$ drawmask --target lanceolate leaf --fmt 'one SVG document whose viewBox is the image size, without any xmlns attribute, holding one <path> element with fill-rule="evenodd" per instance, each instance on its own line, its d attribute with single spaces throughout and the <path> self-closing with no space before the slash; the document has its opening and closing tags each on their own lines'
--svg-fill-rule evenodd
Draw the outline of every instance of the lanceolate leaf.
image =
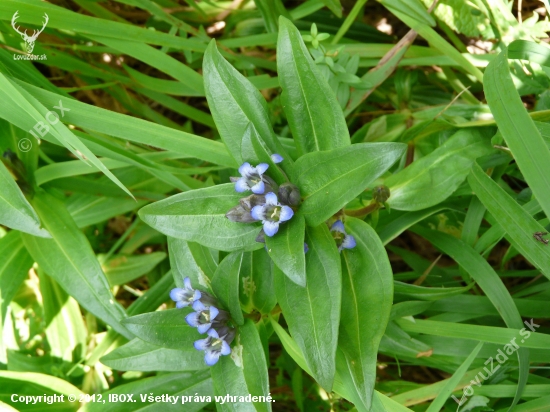
<svg viewBox="0 0 550 412">
<path fill-rule="evenodd" d="M 457 132 L 442 145 L 428 155 L 414 162 L 409 166 L 385 180 L 384 184 L 390 188 L 390 196 L 388 202 L 392 209 L 413 211 L 427 208 L 439 204 L 451 195 L 466 178 L 475 159 L 489 153 L 492 149 L 490 142 L 490 135 L 481 129 L 465 129 Z"/>
<path fill-rule="evenodd" d="M 378 346 L 388 323 L 393 299 L 393 275 L 386 252 L 378 236 L 369 225 L 359 219 L 347 218 L 346 227 L 348 233 L 354 236 L 357 244 L 355 248 L 342 252 L 342 313 L 340 327 L 339 345 L 346 356 L 347 363 L 356 389 L 366 406 L 370 408 L 376 376 L 376 366 Z"/>
<path fill-rule="evenodd" d="M 245 161 L 254 161 L 258 160 L 249 137 L 244 138 L 247 127 L 251 123 L 268 147 L 275 153 L 283 154 L 284 150 L 276 138 L 272 129 L 266 101 L 257 89 L 242 75 L 225 60 L 218 51 L 214 40 L 212 40 L 206 51 L 203 64 L 205 87 L 208 103 L 220 134 L 228 150 L 239 164 Z"/>
<path fill-rule="evenodd" d="M 147 313 L 130 317 L 124 320 L 125 326 L 137 337 L 151 344 L 172 349 L 186 350 L 193 349 L 193 342 L 202 338 L 196 328 L 189 326 L 184 317 L 193 310 L 186 308 L 183 309 L 173 309 Z"/>
<path fill-rule="evenodd" d="M 242 194 L 236 192 L 233 184 L 226 184 L 182 193 L 144 207 L 139 212 L 140 217 L 152 227 L 169 236 L 199 243 L 205 246 L 220 250 L 230 251 L 242 249 L 253 250 L 260 248 L 262 244 L 255 241 L 256 237 L 260 231 L 260 227 L 254 224 L 246 224 L 231 222 L 224 216 L 228 211 L 239 203 Z"/>
<path fill-rule="evenodd" d="M 280 226 L 279 232 L 275 236 L 271 237 L 266 236 L 265 240 L 269 255 L 277 267 L 292 281 L 301 286 L 306 286 L 306 261 L 304 253 L 304 235 L 305 225 L 304 216 L 297 214 L 289 221 Z"/>
<path fill-rule="evenodd" d="M 52 235 L 52 239 L 40 238 L 23 233 L 23 240 L 30 254 L 44 271 L 59 283 L 67 293 L 73 297 L 87 310 L 108 324 L 118 332 L 127 337 L 133 337 L 123 325 L 119 322 L 126 317 L 125 311 L 115 300 L 111 292 L 105 275 L 86 237 L 78 228 L 66 210 L 64 204 L 44 191 L 38 191 L 33 200 L 33 204 L 39 215 L 45 227 Z"/>
<path fill-rule="evenodd" d="M 292 336 L 302 351 L 312 375 L 320 385 L 328 391 L 331 391 L 335 372 L 335 360 L 340 318 L 341 293 L 342 285 L 340 258 L 333 238 L 326 225 L 323 224 L 315 228 L 308 227 L 306 240 L 309 249 L 305 256 L 306 264 L 306 277 L 307 281 L 305 287 L 299 286 L 282 274 L 280 270 L 275 270 L 275 288 L 278 300 Z"/>
<path fill-rule="evenodd" d="M 240 336 L 233 345 L 231 356 L 222 356 L 216 365 L 212 366 L 212 377 L 215 395 L 224 397 L 228 395 L 246 398 L 247 395 L 269 397 L 269 389 L 266 359 L 257 329 L 252 321 L 248 319 L 240 329 Z M 255 402 L 239 401 L 237 398 L 237 402 L 227 401 L 216 405 L 219 411 L 227 412 L 271 412 L 271 403 L 265 402 Z"/>
<path fill-rule="evenodd" d="M 240 304 L 239 293 L 239 274 L 243 261 L 243 252 L 235 252 L 228 255 L 219 265 L 214 275 L 212 282 L 212 288 L 216 296 L 225 307 L 230 312 L 232 317 L 238 325 L 242 325 L 244 320 Z"/>
<path fill-rule="evenodd" d="M 182 346 L 178 349 L 164 348 L 144 341 L 140 339 L 136 338 L 111 352 L 107 355 L 100 359 L 102 363 L 116 370 L 130 371 L 188 371 L 202 369 L 207 367 L 204 361 L 204 356 L 202 352 L 196 350 L 192 345 Z"/>
<path fill-rule="evenodd" d="M 304 200 L 299 212 L 304 215 L 307 224 L 311 226 L 317 226 L 329 218 L 367 188 L 369 184 L 392 166 L 405 152 L 406 145 L 399 143 L 362 143 L 325 152 L 314 152 L 301 157 L 295 164 L 295 175 L 292 181 L 299 187 Z"/>
<path fill-rule="evenodd" d="M 194 287 L 208 291 L 210 288 L 210 282 L 217 268 L 217 263 L 212 254 L 208 248 L 197 243 L 187 241 L 168 236 L 168 243 L 170 264 L 176 285 L 181 288 L 184 286 L 184 278 L 189 277 Z"/>
<path fill-rule="evenodd" d="M 540 204 L 546 215 L 550 217 L 550 176 L 545 166 L 550 164 L 550 150 L 541 136 L 539 131 L 525 108 L 513 82 L 508 65 L 508 52 L 505 48 L 487 67 L 484 77 L 484 87 L 486 98 L 500 131 L 512 153 L 527 183 Z"/>
<path fill-rule="evenodd" d="M 2 162 L 0 162 L 0 224 L 37 236 L 44 237 L 50 237 L 46 229 L 41 228 L 40 221 L 36 213 L 26 199 L 13 178 Z"/>
<path fill-rule="evenodd" d="M 281 16 L 279 20 L 279 35 L 277 47 L 277 65 L 279 78 L 283 92 L 281 97 L 286 115 L 300 154 L 348 146 L 350 142 L 349 133 L 342 110 L 330 86 L 313 61 L 296 27 L 286 18 Z"/>
</svg>

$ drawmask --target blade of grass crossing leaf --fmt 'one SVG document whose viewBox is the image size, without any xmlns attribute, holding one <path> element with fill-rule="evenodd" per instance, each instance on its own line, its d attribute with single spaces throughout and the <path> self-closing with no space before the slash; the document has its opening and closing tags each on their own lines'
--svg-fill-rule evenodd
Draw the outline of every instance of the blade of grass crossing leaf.
<svg viewBox="0 0 550 412">
<path fill-rule="evenodd" d="M 550 249 L 544 244 L 536 240 L 532 235 L 536 232 L 544 232 L 545 228 L 533 218 L 530 215 L 527 211 L 518 204 L 495 182 L 488 176 L 483 171 L 477 164 L 474 164 L 468 180 L 476 195 L 490 212 L 500 225 L 507 232 L 514 247 L 518 250 L 550 280 Z"/>
<path fill-rule="evenodd" d="M 484 259 L 469 246 L 462 241 L 450 235 L 440 232 L 426 229 L 416 226 L 413 231 L 425 238 L 445 253 L 453 258 L 459 265 L 465 269 L 468 273 L 479 285 L 500 314 L 506 325 L 510 328 L 520 329 L 524 326 L 518 310 L 508 291 L 500 278 L 486 260 Z M 524 348 L 520 348 L 517 352 L 519 364 L 519 378 L 516 396 L 510 408 L 512 409 L 517 403 L 527 382 L 527 378 L 529 371 L 529 352 Z M 459 324 L 453 324 L 458 328 Z"/>
<path fill-rule="evenodd" d="M 550 217 L 550 175 L 546 169 L 546 165 L 550 164 L 550 150 L 541 136 L 539 131 L 530 117 L 514 85 L 508 65 L 508 53 L 506 48 L 488 66 L 485 73 L 485 84 L 484 88 L 487 100 L 500 131 L 512 153 L 525 179 L 547 216 Z"/>
<path fill-rule="evenodd" d="M 455 371 L 453 375 L 446 383 L 437 396 L 432 402 L 426 411 L 427 412 L 439 412 L 451 395 L 457 385 L 463 377 L 472 363 L 483 346 L 483 342 L 480 342 L 471 353 L 464 361 L 459 368 Z"/>
</svg>

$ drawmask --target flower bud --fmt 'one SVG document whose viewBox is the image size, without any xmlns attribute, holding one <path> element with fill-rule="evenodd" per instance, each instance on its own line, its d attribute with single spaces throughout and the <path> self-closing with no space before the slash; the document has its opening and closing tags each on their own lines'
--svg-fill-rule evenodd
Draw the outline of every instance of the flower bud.
<svg viewBox="0 0 550 412">
<path fill-rule="evenodd" d="M 261 205 L 265 204 L 265 195 L 256 195 L 254 194 L 247 197 L 242 198 L 238 201 L 242 207 L 247 210 L 251 210 L 254 206 Z"/>
<path fill-rule="evenodd" d="M 285 205 L 291 206 L 295 206 L 299 205 L 301 200 L 301 196 L 300 191 L 298 187 L 291 183 L 285 183 L 280 186 L 278 193 L 278 198 L 281 203 Z"/>
<path fill-rule="evenodd" d="M 245 209 L 242 205 L 238 205 L 230 209 L 226 214 L 226 218 L 233 222 L 244 223 L 250 223 L 255 222 L 250 213 L 250 209 Z"/>
<path fill-rule="evenodd" d="M 388 199 L 390 196 L 390 190 L 387 186 L 381 185 L 383 186 L 378 186 L 373 189 L 373 191 L 372 195 L 374 200 L 379 203 L 385 203 Z"/>
</svg>

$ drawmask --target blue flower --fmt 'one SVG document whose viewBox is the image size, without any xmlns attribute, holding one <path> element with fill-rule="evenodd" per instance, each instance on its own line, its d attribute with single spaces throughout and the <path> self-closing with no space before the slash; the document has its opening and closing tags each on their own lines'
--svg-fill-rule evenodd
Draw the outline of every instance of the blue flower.
<svg viewBox="0 0 550 412">
<path fill-rule="evenodd" d="M 348 235 L 345 230 L 344 225 L 341 220 L 337 220 L 332 226 L 330 230 L 332 232 L 336 232 L 338 235 L 335 237 L 338 245 L 338 249 L 340 252 L 344 249 L 350 249 L 355 247 L 356 243 L 355 239 L 352 235 Z M 343 235 L 343 239 L 342 236 L 340 236 Z"/>
<path fill-rule="evenodd" d="M 254 206 L 251 211 L 251 215 L 254 219 L 262 221 L 265 234 L 270 237 L 276 234 L 279 228 L 279 224 L 288 220 L 291 219 L 294 213 L 290 207 L 279 203 L 276 195 L 272 192 L 265 195 L 266 203 L 263 205 Z"/>
<path fill-rule="evenodd" d="M 200 334 L 207 332 L 211 328 L 212 324 L 218 315 L 219 311 L 216 307 L 212 306 L 206 307 L 199 299 L 193 303 L 193 309 L 197 312 L 193 312 L 189 314 L 185 318 L 188 324 L 192 327 L 197 327 Z"/>
<path fill-rule="evenodd" d="M 231 349 L 228 343 L 224 340 L 225 336 L 220 337 L 218 333 L 213 329 L 207 330 L 208 338 L 195 341 L 194 344 L 195 349 L 202 351 L 205 351 L 204 360 L 207 365 L 212 366 L 217 363 L 221 355 L 228 355 L 231 353 Z"/>
<path fill-rule="evenodd" d="M 262 163 L 255 167 L 252 167 L 247 161 L 240 166 L 238 170 L 242 177 L 237 179 L 235 182 L 235 190 L 238 192 L 243 192 L 249 190 L 256 194 L 263 194 L 265 190 L 265 184 L 263 178 L 263 173 L 268 169 L 269 165 L 265 163 Z"/>
<path fill-rule="evenodd" d="M 170 295 L 171 299 L 176 302 L 176 307 L 181 309 L 190 305 L 201 298 L 201 291 L 193 289 L 189 277 L 184 278 L 184 288 L 175 288 L 171 290 Z"/>
<path fill-rule="evenodd" d="M 284 159 L 281 155 L 277 154 L 273 154 L 270 156 L 272 161 L 277 164 L 278 163 L 282 162 Z"/>
</svg>

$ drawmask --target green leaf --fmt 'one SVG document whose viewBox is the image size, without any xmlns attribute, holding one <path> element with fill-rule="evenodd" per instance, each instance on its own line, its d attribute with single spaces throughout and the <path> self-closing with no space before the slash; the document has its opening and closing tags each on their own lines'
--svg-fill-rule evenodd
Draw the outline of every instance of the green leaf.
<svg viewBox="0 0 550 412">
<path fill-rule="evenodd" d="M 44 402 L 35 410 L 54 411 L 76 411 L 81 405 L 77 402 L 69 402 L 66 395 L 75 395 L 77 400 L 83 393 L 82 391 L 65 380 L 46 374 L 27 372 L 15 372 L 2 370 L 0 373 L 0 401 L 14 406 L 21 410 L 21 406 L 27 410 L 25 403 L 22 406 L 20 402 L 14 403 L 10 401 L 13 394 L 30 395 L 28 396 L 61 395 L 65 395 L 66 402 L 48 404 Z"/>
<path fill-rule="evenodd" d="M 40 281 L 39 286 L 43 301 L 44 319 L 46 325 L 45 332 L 50 350 L 48 354 L 58 359 L 71 362 L 75 359 L 83 359 L 86 353 L 87 332 L 80 309 L 77 302 L 63 291 L 59 284 L 41 270 L 38 270 Z"/>
<path fill-rule="evenodd" d="M 231 222 L 224 216 L 230 209 L 238 204 L 242 194 L 236 192 L 233 184 L 225 184 L 182 193 L 144 207 L 139 212 L 141 219 L 155 229 L 169 236 L 185 240 L 199 243 L 207 247 L 226 251 L 243 250 L 253 250 L 261 248 L 262 244 L 255 241 L 260 229 L 258 225 Z"/>
<path fill-rule="evenodd" d="M 83 408 L 83 412 L 153 412 L 161 409 L 167 412 L 174 412 L 184 410 L 188 412 L 196 412 L 200 411 L 213 400 L 213 389 L 209 370 L 192 372 L 169 373 L 137 380 L 133 382 L 120 385 L 101 394 L 105 403 L 99 401 L 86 403 Z M 128 395 L 133 393 L 132 402 L 108 402 L 110 394 Z M 172 397 L 177 397 L 177 403 L 166 402 L 160 403 L 154 397 L 168 395 Z M 182 404 L 183 398 L 187 401 Z M 142 401 L 142 396 L 146 397 Z"/>
<path fill-rule="evenodd" d="M 212 366 L 212 377 L 215 395 L 224 397 L 228 395 L 246 398 L 247 395 L 268 397 L 269 392 L 266 359 L 257 329 L 251 320 L 247 319 L 243 326 L 239 328 L 239 337 L 233 346 L 231 356 L 222 356 L 216 365 Z M 228 401 L 216 404 L 218 411 L 229 412 L 263 412 L 271 411 L 271 402 L 249 402 L 236 400 L 237 402 Z"/>
<path fill-rule="evenodd" d="M 162 261 L 166 258 L 166 253 L 162 252 L 153 252 L 148 254 L 133 256 L 117 255 L 102 265 L 110 285 L 119 285 L 127 283 L 148 273 Z"/>
<path fill-rule="evenodd" d="M 116 349 L 100 359 L 103 364 L 117 370 L 130 371 L 189 371 L 203 369 L 207 367 L 204 361 L 203 353 L 195 349 L 192 344 L 187 346 L 182 346 L 178 349 L 171 349 L 151 344 L 137 338 Z"/>
<path fill-rule="evenodd" d="M 50 237 L 49 233 L 41 227 L 40 221 L 36 213 L 26 199 L 13 178 L 2 162 L 0 162 L 0 224 L 18 230 L 37 236 L 44 237 Z"/>
<path fill-rule="evenodd" d="M 335 371 L 335 360 L 340 318 L 341 295 L 342 285 L 340 258 L 334 240 L 327 227 L 323 224 L 315 228 L 307 227 L 307 243 L 310 250 L 305 254 L 306 266 L 306 283 L 304 287 L 298 285 L 286 276 L 279 270 L 275 270 L 275 289 L 285 320 L 289 327 L 292 336 L 305 356 L 306 362 L 315 380 L 327 391 L 331 392 Z"/>
<path fill-rule="evenodd" d="M 472 189 L 483 204 L 504 230 L 508 233 L 509 239 L 514 247 L 542 272 L 546 277 L 550 279 L 550 251 L 547 245 L 539 242 L 532 236 L 536 232 L 543 232 L 547 230 L 539 223 L 523 208 L 514 200 L 476 164 L 472 169 L 468 181 Z"/>
<path fill-rule="evenodd" d="M 244 321 L 239 298 L 239 286 L 240 280 L 239 275 L 243 261 L 243 252 L 234 252 L 225 257 L 219 265 L 212 280 L 212 288 L 216 296 L 225 307 L 229 310 L 234 321 L 239 325 L 243 325 Z"/>
<path fill-rule="evenodd" d="M 189 326 L 185 320 L 185 316 L 193 310 L 187 308 L 182 309 L 175 309 L 146 313 L 130 317 L 124 320 L 123 323 L 134 335 L 144 341 L 164 348 L 186 350 L 193 347 L 194 341 L 202 338 L 196 328 Z"/>
<path fill-rule="evenodd" d="M 435 26 L 436 24 L 434 19 L 427 11 L 421 1 L 417 0 L 378 0 L 389 10 L 395 14 L 396 11 L 400 12 L 412 18 L 430 26 Z"/>
<path fill-rule="evenodd" d="M 339 345 L 346 356 L 347 363 L 356 389 L 367 408 L 371 407 L 372 397 L 376 376 L 376 366 L 378 346 L 388 323 L 393 299 L 393 275 L 386 252 L 378 236 L 370 226 L 361 220 L 347 217 L 346 222 L 347 232 L 354 237 L 357 243 L 356 248 L 342 251 L 342 310 L 340 326 Z"/>
<path fill-rule="evenodd" d="M 301 286 L 306 286 L 306 261 L 304 251 L 304 243 L 305 221 L 302 215 L 296 214 L 293 218 L 281 225 L 277 234 L 272 237 L 266 236 L 265 239 L 269 255 L 277 267 L 292 281 Z"/>
<path fill-rule="evenodd" d="M 470 366 L 483 346 L 483 342 L 479 342 L 475 348 L 467 358 L 455 372 L 442 389 L 437 396 L 432 402 L 426 411 L 427 412 L 439 412 L 453 392 L 460 381 L 468 370 Z"/>
<path fill-rule="evenodd" d="M 0 324 L 3 321 L 7 307 L 17 292 L 21 284 L 27 276 L 29 270 L 32 266 L 33 260 L 25 248 L 21 238 L 21 234 L 17 231 L 10 231 L 4 237 L 0 238 L 0 256 L 2 256 L 2 261 L 0 264 Z"/>
<path fill-rule="evenodd" d="M 252 252 L 252 283 L 249 290 L 252 290 L 252 302 L 255 308 L 262 314 L 267 314 L 271 312 L 277 303 L 277 300 L 275 295 L 273 274 L 274 266 L 272 261 L 263 247 L 262 249 Z"/>
<path fill-rule="evenodd" d="M 419 300 L 425 300 L 429 301 L 442 299 L 448 297 L 463 294 L 472 288 L 474 284 L 473 283 L 464 287 L 446 287 L 442 288 L 432 287 L 426 287 L 394 281 L 394 291 L 395 295 L 401 295 L 409 298 L 413 298 Z"/>
<path fill-rule="evenodd" d="M 43 191 L 38 191 L 32 202 L 46 228 L 52 236 L 51 240 L 23 234 L 23 239 L 28 251 L 41 268 L 56 281 L 70 295 L 78 301 L 80 305 L 126 337 L 132 337 L 128 330 L 121 325 L 120 321 L 126 317 L 125 311 L 115 300 L 111 292 L 105 275 L 86 237 L 78 228 L 66 210 L 62 202 Z"/>
<path fill-rule="evenodd" d="M 292 180 L 300 189 L 304 200 L 299 211 L 305 218 L 308 226 L 317 226 L 332 216 L 362 192 L 378 177 L 390 168 L 405 152 L 406 145 L 399 143 L 361 143 L 325 152 L 314 152 L 303 156 L 295 163 L 295 174 Z"/>
<path fill-rule="evenodd" d="M 281 16 L 279 20 L 279 36 L 277 46 L 277 65 L 279 78 L 283 92 L 281 97 L 288 122 L 300 154 L 316 151 L 328 150 L 348 146 L 350 142 L 350 137 L 343 113 L 334 93 L 326 80 L 313 61 L 301 37 L 300 33 L 289 20 Z"/>
<path fill-rule="evenodd" d="M 212 40 L 209 45 L 205 54 L 203 65 L 206 94 L 207 99 L 219 133 L 228 150 L 239 164 L 248 161 L 254 162 L 258 160 L 249 137 L 244 139 L 246 129 L 251 123 L 266 144 L 274 153 L 278 153 L 285 157 L 284 150 L 276 138 L 272 129 L 269 112 L 265 99 L 253 85 L 221 56 L 216 47 L 215 40 Z"/>
<path fill-rule="evenodd" d="M 544 165 L 550 164 L 550 150 L 541 135 L 525 108 L 513 82 L 508 65 L 508 52 L 506 48 L 487 67 L 484 77 L 484 89 L 487 101 L 501 133 L 513 155 L 516 162 L 530 188 L 547 216 L 550 217 L 550 178 Z M 519 46 L 526 44 L 521 42 Z"/>
<path fill-rule="evenodd" d="M 208 291 L 211 289 L 210 282 L 213 277 L 218 265 L 209 249 L 197 243 L 189 242 L 168 236 L 168 245 L 170 260 L 170 264 L 176 285 L 182 289 L 184 286 L 184 278 L 189 277 L 194 287 Z"/>
<path fill-rule="evenodd" d="M 391 176 L 385 180 L 384 184 L 390 188 L 390 196 L 388 203 L 392 209 L 414 211 L 424 209 L 439 204 L 450 196 L 466 178 L 475 159 L 488 153 L 492 150 L 488 130 L 472 129 L 458 131 L 442 145 L 426 156 L 416 161 L 398 173 Z"/>
<path fill-rule="evenodd" d="M 343 17 L 342 16 L 342 6 L 340 2 L 340 0 L 322 0 L 322 2 L 339 18 Z"/>
</svg>

